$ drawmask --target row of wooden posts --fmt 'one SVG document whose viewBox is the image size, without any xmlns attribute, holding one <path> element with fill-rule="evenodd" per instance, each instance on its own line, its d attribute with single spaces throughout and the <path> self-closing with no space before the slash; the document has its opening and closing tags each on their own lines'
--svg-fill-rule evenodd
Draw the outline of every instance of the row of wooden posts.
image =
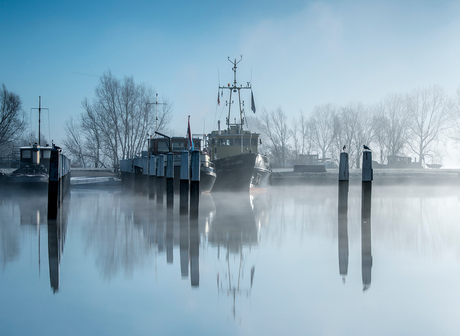
<svg viewBox="0 0 460 336">
<path fill-rule="evenodd" d="M 133 186 L 135 191 L 147 192 L 150 199 L 156 198 L 158 204 L 163 204 L 164 200 L 165 188 L 166 186 L 166 204 L 169 209 L 173 208 L 174 204 L 174 154 L 171 153 L 148 156 L 145 151 L 142 157 L 131 159 L 121 160 L 120 165 L 123 187 L 129 187 Z M 197 149 L 190 151 L 183 151 L 181 154 L 180 177 L 179 192 L 180 196 L 179 200 L 180 214 L 183 215 L 190 213 L 191 218 L 198 218 L 200 187 L 200 153 Z"/>
</svg>

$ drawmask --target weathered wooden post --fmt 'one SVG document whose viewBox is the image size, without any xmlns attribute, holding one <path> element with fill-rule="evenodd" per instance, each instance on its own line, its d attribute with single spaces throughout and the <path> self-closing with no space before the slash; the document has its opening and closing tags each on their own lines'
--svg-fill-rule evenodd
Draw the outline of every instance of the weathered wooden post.
<svg viewBox="0 0 460 336">
<path fill-rule="evenodd" d="M 172 153 L 168 153 L 167 156 L 166 177 L 166 190 L 167 208 L 173 208 L 174 200 L 174 154 Z"/>
<path fill-rule="evenodd" d="M 348 153 L 346 152 L 341 152 L 340 156 L 339 171 L 339 181 L 349 181 L 349 172 Z"/>
<path fill-rule="evenodd" d="M 372 159 L 372 152 L 369 150 L 364 150 L 363 153 L 362 174 L 362 181 L 365 182 L 372 182 L 373 178 Z"/>
<path fill-rule="evenodd" d="M 157 166 L 156 184 L 157 194 L 157 204 L 163 204 L 164 190 L 164 156 L 165 155 L 162 154 L 158 155 Z"/>
<path fill-rule="evenodd" d="M 180 215 L 184 215 L 188 213 L 189 193 L 189 178 L 190 180 L 189 171 L 189 152 L 184 150 L 181 154 L 181 158 L 180 179 Z"/>
<path fill-rule="evenodd" d="M 155 190 L 156 170 L 156 158 L 153 154 L 149 159 L 149 199 L 154 199 L 155 194 Z"/>
<path fill-rule="evenodd" d="M 190 218 L 194 219 L 198 218 L 199 203 L 200 187 L 200 152 L 197 150 L 191 150 L 191 171 L 190 194 Z"/>
<path fill-rule="evenodd" d="M 49 175 L 48 192 L 48 219 L 57 219 L 57 213 L 59 201 L 60 180 L 59 175 L 59 151 L 54 148 L 51 150 L 50 163 Z"/>
<path fill-rule="evenodd" d="M 149 184 L 148 185 L 149 177 L 149 162 L 148 153 L 147 151 L 143 151 L 142 154 L 142 194 L 144 195 L 148 194 L 148 190 Z"/>
</svg>

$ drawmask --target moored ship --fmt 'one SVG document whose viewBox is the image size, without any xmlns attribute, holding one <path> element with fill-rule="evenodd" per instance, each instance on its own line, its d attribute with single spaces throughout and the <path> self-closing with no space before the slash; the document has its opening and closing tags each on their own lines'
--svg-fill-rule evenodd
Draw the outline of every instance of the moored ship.
<svg viewBox="0 0 460 336">
<path fill-rule="evenodd" d="M 16 186 L 30 188 L 47 188 L 49 179 L 49 166 L 52 147 L 48 146 L 42 147 L 37 144 L 20 147 L 20 159 L 19 168 L 14 171 L 8 178 L 8 182 Z"/>
<path fill-rule="evenodd" d="M 186 137 L 169 137 L 163 135 L 163 138 L 153 138 L 149 140 L 149 155 L 155 155 L 173 153 L 174 155 L 174 190 L 179 191 L 180 175 L 181 155 L 184 150 L 189 150 L 189 139 Z M 200 188 L 201 192 L 210 192 L 216 180 L 216 175 L 214 165 L 210 160 L 209 153 L 205 150 L 201 150 L 201 143 L 202 139 L 198 138 L 192 138 L 193 144 L 193 148 L 200 150 Z"/>
<path fill-rule="evenodd" d="M 244 111 L 244 102 L 241 98 L 241 90 L 251 90 L 251 108 L 254 113 L 255 108 L 251 84 L 248 82 L 246 86 L 238 85 L 236 75 L 237 65 L 242 59 L 231 61 L 229 57 L 229 60 L 233 65 L 234 78 L 233 83 L 226 86 L 219 86 L 219 95 L 218 101 L 220 104 L 220 94 L 227 90 L 229 91 L 229 100 L 227 101 L 228 111 L 228 116 L 226 119 L 226 129 L 220 130 L 220 120 L 218 123 L 218 129 L 208 134 L 209 147 L 211 159 L 215 166 L 217 177 L 212 192 L 225 191 L 248 191 L 251 189 L 257 189 L 266 188 L 271 171 L 268 157 L 263 155 L 259 154 L 258 147 L 260 143 L 260 134 L 249 131 L 244 128 L 245 124 Z M 231 108 L 234 103 L 231 98 L 233 94 L 237 95 L 237 102 L 240 120 L 234 119 L 235 123 L 231 123 Z"/>
</svg>

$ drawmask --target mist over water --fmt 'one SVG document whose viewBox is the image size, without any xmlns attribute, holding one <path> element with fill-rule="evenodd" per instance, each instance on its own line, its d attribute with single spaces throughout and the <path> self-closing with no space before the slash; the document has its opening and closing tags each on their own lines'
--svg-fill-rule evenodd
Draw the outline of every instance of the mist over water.
<svg viewBox="0 0 460 336">
<path fill-rule="evenodd" d="M 48 223 L 46 197 L 38 195 L 12 195 L 0 197 L 0 257 L 2 268 L 0 275 L 0 321 L 5 335 L 60 335 L 64 334 L 111 335 L 189 334 L 194 335 L 314 334 L 353 335 L 365 333 L 375 335 L 404 334 L 433 335 L 456 335 L 460 326 L 456 315 L 460 307 L 458 284 L 460 273 L 460 230 L 457 210 L 460 203 L 460 189 L 456 186 L 374 186 L 366 192 L 361 184 L 352 184 L 339 200 L 339 186 L 270 187 L 265 194 L 209 194 L 201 196 L 199 218 L 195 221 L 179 215 L 178 198 L 172 211 L 145 196 L 118 189 L 73 189 L 65 202 L 60 220 Z"/>
</svg>

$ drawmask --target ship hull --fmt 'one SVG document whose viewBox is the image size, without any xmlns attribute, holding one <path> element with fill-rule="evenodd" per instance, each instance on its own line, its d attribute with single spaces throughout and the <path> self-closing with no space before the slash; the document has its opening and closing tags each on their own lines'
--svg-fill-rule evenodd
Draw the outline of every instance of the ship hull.
<svg viewBox="0 0 460 336">
<path fill-rule="evenodd" d="M 246 153 L 219 159 L 212 161 L 214 163 L 217 177 L 213 187 L 212 192 L 224 192 L 228 191 L 233 192 L 246 192 L 252 189 L 267 188 L 270 172 L 270 168 L 267 159 L 260 154 Z"/>
</svg>

